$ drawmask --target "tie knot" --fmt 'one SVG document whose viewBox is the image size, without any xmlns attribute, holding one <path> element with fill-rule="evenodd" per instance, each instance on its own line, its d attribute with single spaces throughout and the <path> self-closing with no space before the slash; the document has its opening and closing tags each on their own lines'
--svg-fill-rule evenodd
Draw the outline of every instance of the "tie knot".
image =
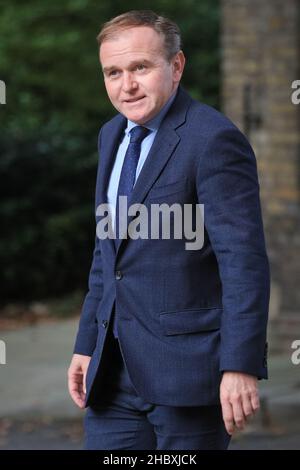
<svg viewBox="0 0 300 470">
<path fill-rule="evenodd" d="M 146 136 L 149 133 L 149 129 L 146 128 L 141 126 L 136 126 L 132 128 L 130 132 L 130 143 L 141 143 L 142 141 Z"/>
</svg>

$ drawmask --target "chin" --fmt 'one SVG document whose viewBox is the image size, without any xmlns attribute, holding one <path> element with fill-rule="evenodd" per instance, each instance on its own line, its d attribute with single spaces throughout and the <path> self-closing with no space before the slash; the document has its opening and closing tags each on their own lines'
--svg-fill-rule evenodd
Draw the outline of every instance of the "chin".
<svg viewBox="0 0 300 470">
<path fill-rule="evenodd" d="M 147 121 L 148 120 L 147 116 L 144 115 L 139 113 L 127 113 L 126 117 L 130 120 L 139 124 L 141 124 Z"/>
<path fill-rule="evenodd" d="M 119 111 L 128 119 L 139 124 L 142 124 L 148 121 L 152 117 L 153 113 L 153 110 L 152 112 L 148 110 L 144 109 L 129 109 L 125 107 Z"/>
</svg>

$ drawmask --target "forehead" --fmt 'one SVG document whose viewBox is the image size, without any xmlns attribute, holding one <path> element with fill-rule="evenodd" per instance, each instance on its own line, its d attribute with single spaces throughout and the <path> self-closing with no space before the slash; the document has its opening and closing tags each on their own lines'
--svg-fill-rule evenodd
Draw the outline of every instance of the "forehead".
<svg viewBox="0 0 300 470">
<path fill-rule="evenodd" d="M 164 52 L 163 47 L 163 36 L 150 27 L 135 27 L 129 29 L 118 31 L 115 36 L 104 41 L 100 47 L 100 60 L 102 64 L 116 60 L 134 59 L 144 56 L 148 58 L 152 56 L 163 55 Z"/>
</svg>

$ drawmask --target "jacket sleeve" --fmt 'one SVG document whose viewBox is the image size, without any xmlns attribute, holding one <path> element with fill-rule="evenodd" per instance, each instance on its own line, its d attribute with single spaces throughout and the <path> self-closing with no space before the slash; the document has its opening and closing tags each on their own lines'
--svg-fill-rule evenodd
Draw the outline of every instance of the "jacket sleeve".
<svg viewBox="0 0 300 470">
<path fill-rule="evenodd" d="M 217 259 L 222 286 L 222 296 L 223 310 L 221 326 L 220 371 L 238 371 L 254 375 L 260 378 L 267 378 L 266 349 L 266 332 L 269 306 L 270 284 L 269 264 L 266 251 L 259 195 L 259 186 L 255 156 L 247 140 L 237 128 L 229 126 L 218 130 L 210 138 L 200 160 L 197 175 L 197 190 L 200 203 L 204 204 L 204 224 Z"/>
<path fill-rule="evenodd" d="M 93 255 L 92 264 L 90 270 L 88 284 L 88 290 L 83 305 L 80 318 L 79 326 L 74 348 L 74 353 L 91 356 L 95 348 L 98 334 L 98 327 L 96 317 L 96 312 L 102 297 L 103 287 L 102 262 L 99 237 L 95 236 L 95 245 Z M 100 154 L 101 129 L 98 138 L 98 149 Z M 99 172 L 99 164 L 98 166 L 98 173 L 96 187 L 97 187 Z"/>
</svg>

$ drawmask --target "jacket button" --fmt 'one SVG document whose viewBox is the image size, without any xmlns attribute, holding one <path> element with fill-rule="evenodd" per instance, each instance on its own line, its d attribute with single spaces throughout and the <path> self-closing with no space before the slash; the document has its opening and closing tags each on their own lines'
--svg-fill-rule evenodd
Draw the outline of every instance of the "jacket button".
<svg viewBox="0 0 300 470">
<path fill-rule="evenodd" d="M 123 275 L 122 276 L 122 272 L 118 270 L 117 272 L 116 270 L 115 279 L 117 280 L 121 280 Z"/>
<path fill-rule="evenodd" d="M 107 328 L 108 322 L 107 320 L 103 320 L 102 323 L 103 328 Z"/>
</svg>

